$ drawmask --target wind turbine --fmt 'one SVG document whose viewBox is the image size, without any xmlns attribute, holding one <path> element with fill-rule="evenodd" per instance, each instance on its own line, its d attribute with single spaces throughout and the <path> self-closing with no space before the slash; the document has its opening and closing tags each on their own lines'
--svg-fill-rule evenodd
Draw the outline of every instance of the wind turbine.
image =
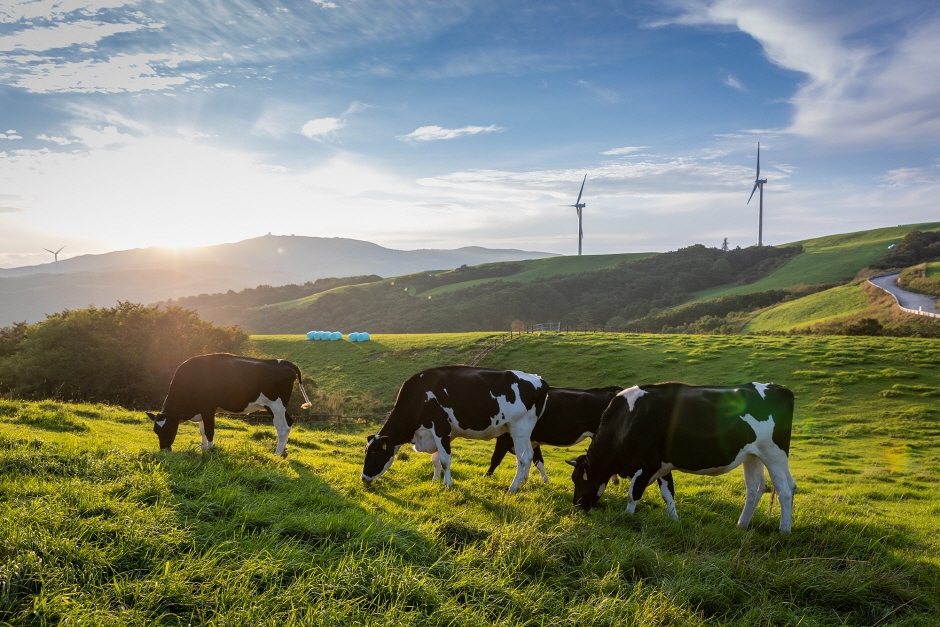
<svg viewBox="0 0 940 627">
<path fill-rule="evenodd" d="M 57 256 L 65 246 L 61 247 L 57 251 L 53 251 L 49 249 L 43 249 L 50 253 L 54 254 L 55 260 L 55 266 L 57 270 Z"/>
<path fill-rule="evenodd" d="M 581 256 L 582 252 L 582 241 L 583 237 L 582 224 L 582 209 L 586 207 L 586 203 L 582 203 L 580 202 L 586 180 L 586 175 L 585 175 L 578 197 L 574 205 L 559 205 L 562 206 L 568 206 L 576 208 L 578 219 L 578 228 L 579 232 L 578 237 L 578 255 Z"/>
<path fill-rule="evenodd" d="M 767 179 L 760 179 L 760 143 L 758 143 L 757 164 L 755 183 L 747 203 L 748 205 L 756 190 L 760 189 L 759 202 L 758 238 L 757 246 L 762 246 L 762 236 L 763 194 L 763 185 L 767 183 Z"/>
</svg>

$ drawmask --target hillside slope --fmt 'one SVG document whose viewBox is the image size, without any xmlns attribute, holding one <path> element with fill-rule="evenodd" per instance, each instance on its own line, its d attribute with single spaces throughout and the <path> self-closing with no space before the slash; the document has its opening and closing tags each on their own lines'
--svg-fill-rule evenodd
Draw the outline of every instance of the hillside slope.
<svg viewBox="0 0 940 627">
<path fill-rule="evenodd" d="M 888 252 L 888 246 L 899 243 L 906 234 L 915 231 L 940 231 L 940 222 L 934 222 L 885 228 L 816 238 L 790 244 L 803 246 L 804 252 L 790 260 L 787 264 L 761 280 L 747 285 L 715 288 L 698 292 L 694 300 L 709 300 L 729 294 L 741 294 L 794 287 L 801 284 L 809 285 L 837 282 L 853 278 L 860 270 L 873 264 Z"/>
</svg>

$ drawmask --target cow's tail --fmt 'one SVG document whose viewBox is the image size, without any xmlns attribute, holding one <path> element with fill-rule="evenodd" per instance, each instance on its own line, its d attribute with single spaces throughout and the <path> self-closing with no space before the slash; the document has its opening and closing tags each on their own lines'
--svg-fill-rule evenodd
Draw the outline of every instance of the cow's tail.
<svg viewBox="0 0 940 627">
<path fill-rule="evenodd" d="M 770 500 L 769 504 L 768 515 L 772 514 L 774 502 L 777 496 L 777 491 L 775 485 L 771 484 Z"/>
<path fill-rule="evenodd" d="M 302 376 L 300 368 L 295 364 L 289 362 L 296 374 L 298 386 L 304 398 L 305 403 L 301 405 L 301 409 L 309 409 L 312 405 L 303 385 Z"/>
</svg>

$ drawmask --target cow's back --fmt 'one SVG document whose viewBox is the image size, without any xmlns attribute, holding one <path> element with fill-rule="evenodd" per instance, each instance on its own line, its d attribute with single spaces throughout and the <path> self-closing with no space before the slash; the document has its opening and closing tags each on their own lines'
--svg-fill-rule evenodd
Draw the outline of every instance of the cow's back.
<svg viewBox="0 0 940 627">
<path fill-rule="evenodd" d="M 260 393 L 273 400 L 289 381 L 292 387 L 296 368 L 289 362 L 282 360 L 263 360 L 238 356 L 225 353 L 217 353 L 193 357 L 181 364 L 176 370 L 162 411 L 169 413 L 198 412 L 219 407 L 233 411 L 238 411 L 258 399 Z"/>
</svg>

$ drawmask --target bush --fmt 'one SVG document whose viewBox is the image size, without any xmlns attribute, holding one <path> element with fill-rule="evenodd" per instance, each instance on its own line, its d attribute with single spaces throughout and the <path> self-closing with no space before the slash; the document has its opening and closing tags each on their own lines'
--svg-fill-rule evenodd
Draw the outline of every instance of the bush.
<svg viewBox="0 0 940 627">
<path fill-rule="evenodd" d="M 162 403 L 176 367 L 186 359 L 195 355 L 216 352 L 237 352 L 249 338 L 239 327 L 217 327 L 200 319 L 196 313 L 176 307 L 164 309 L 123 302 L 112 308 L 94 308 L 68 311 L 48 316 L 45 321 L 32 325 L 19 324 L 0 330 L 0 393 L 28 399 L 52 398 L 66 400 L 113 403 L 129 407 L 157 407 Z"/>
</svg>

